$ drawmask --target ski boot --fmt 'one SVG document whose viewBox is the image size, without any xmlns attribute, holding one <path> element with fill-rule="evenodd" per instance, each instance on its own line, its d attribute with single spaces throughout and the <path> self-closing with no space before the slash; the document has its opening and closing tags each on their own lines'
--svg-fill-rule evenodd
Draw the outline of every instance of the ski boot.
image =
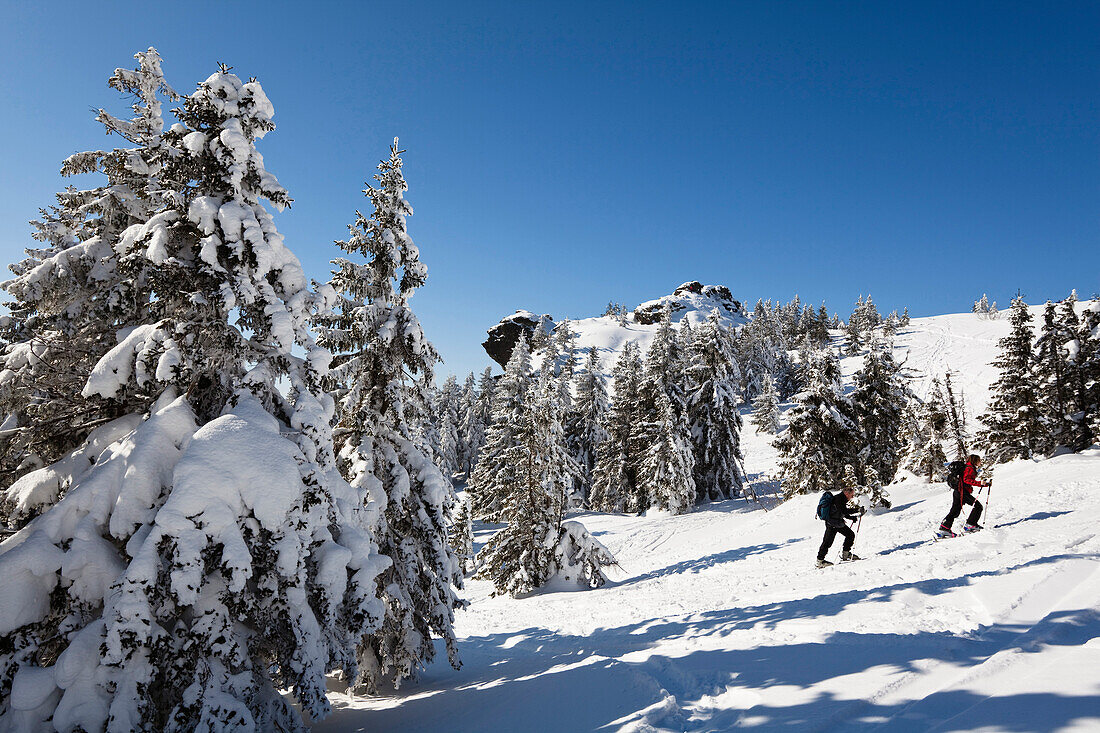
<svg viewBox="0 0 1100 733">
<path fill-rule="evenodd" d="M 953 538 L 959 536 L 949 529 L 945 528 L 941 525 L 934 533 L 934 538 L 936 539 Z"/>
<path fill-rule="evenodd" d="M 849 551 L 844 551 L 841 555 L 841 561 L 846 562 L 861 560 L 862 558 Z"/>
<path fill-rule="evenodd" d="M 965 524 L 963 528 L 963 532 L 968 534 L 974 532 L 982 530 L 984 528 L 978 524 Z"/>
<path fill-rule="evenodd" d="M 822 559 L 816 560 L 816 568 L 823 568 L 834 565 L 833 563 Z"/>
</svg>

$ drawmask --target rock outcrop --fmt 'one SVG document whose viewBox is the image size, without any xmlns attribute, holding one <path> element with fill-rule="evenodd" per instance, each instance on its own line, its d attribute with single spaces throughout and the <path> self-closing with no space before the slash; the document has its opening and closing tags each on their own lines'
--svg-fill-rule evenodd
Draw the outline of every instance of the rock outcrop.
<svg viewBox="0 0 1100 733">
<path fill-rule="evenodd" d="M 525 334 L 529 343 L 540 320 L 540 316 L 525 310 L 517 310 L 514 314 L 503 318 L 499 323 L 487 330 L 488 338 L 482 345 L 485 350 L 491 358 L 503 367 L 506 365 L 521 334 Z M 552 326 L 552 319 L 548 314 L 544 314 L 541 318 Z"/>
<path fill-rule="evenodd" d="M 633 312 L 634 321 L 639 324 L 648 325 L 658 322 L 665 307 L 669 307 L 673 315 L 682 311 L 693 310 L 708 312 L 712 308 L 718 308 L 721 314 L 729 318 L 744 315 L 743 305 L 732 297 L 730 290 L 726 286 L 713 285 L 703 286 L 699 281 L 690 281 L 681 285 L 670 295 L 640 304 Z"/>
</svg>

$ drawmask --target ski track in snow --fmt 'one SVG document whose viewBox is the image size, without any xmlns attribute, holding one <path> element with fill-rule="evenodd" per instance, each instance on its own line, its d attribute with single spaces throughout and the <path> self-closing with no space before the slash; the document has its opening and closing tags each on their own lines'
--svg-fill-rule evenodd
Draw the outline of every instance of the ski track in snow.
<svg viewBox="0 0 1100 733">
<path fill-rule="evenodd" d="M 823 527 L 814 517 L 817 496 L 800 496 L 767 512 L 741 499 L 707 505 L 687 515 L 642 517 L 582 513 L 581 520 L 619 558 L 622 568 L 609 571 L 613 581 L 598 590 L 541 593 L 519 599 L 492 597 L 489 583 L 469 581 L 464 595 L 472 604 L 456 618 L 463 669 L 450 670 L 442 652 L 420 679 L 396 691 L 371 698 L 332 693 L 334 711 L 315 731 L 399 730 L 406 731 L 864 731 L 1100 731 L 1100 450 L 998 466 L 983 532 L 933 543 L 930 535 L 951 504 L 947 487 L 911 478 L 889 487 L 895 507 L 866 514 L 854 549 L 867 559 L 819 570 L 812 565 Z M 1007 321 L 981 321 L 966 314 L 917 320 L 898 339 L 899 352 L 908 350 L 917 393 L 950 363 L 973 418 L 984 409 L 996 342 L 1007 330 Z M 746 420 L 742 437 L 749 474 L 774 472 L 775 450 Z M 857 358 L 844 360 L 845 375 L 859 367 Z M 477 539 L 482 544 L 495 528 L 481 527 Z M 839 554 L 839 537 L 829 557 Z"/>
</svg>

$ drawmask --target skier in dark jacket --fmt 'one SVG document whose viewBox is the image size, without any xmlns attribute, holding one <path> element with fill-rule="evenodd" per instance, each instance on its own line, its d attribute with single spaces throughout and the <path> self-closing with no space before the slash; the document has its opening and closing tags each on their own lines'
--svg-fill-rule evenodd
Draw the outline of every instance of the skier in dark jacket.
<svg viewBox="0 0 1100 733">
<path fill-rule="evenodd" d="M 963 528 L 963 532 L 972 532 L 982 529 L 978 522 L 984 507 L 974 496 L 973 491 L 974 487 L 986 487 L 990 485 L 977 480 L 977 474 L 982 462 L 978 455 L 970 454 L 963 475 L 958 485 L 952 492 L 953 502 L 950 511 L 941 524 L 937 535 L 941 537 L 952 537 L 956 536 L 952 529 L 953 521 L 960 515 L 963 505 L 974 505 Z"/>
<path fill-rule="evenodd" d="M 838 533 L 845 537 L 841 557 L 842 562 L 861 559 L 851 552 L 855 539 L 855 532 L 846 524 L 847 519 L 855 520 L 865 512 L 865 508 L 856 506 L 849 507 L 848 503 L 854 496 L 854 489 L 850 487 L 833 496 L 830 501 L 825 533 L 817 557 L 817 568 L 833 565 L 825 557 Z"/>
</svg>

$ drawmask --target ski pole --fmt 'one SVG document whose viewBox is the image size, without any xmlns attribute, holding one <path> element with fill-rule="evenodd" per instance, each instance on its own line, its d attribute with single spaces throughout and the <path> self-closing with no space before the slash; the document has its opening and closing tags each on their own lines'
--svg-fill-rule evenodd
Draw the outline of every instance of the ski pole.
<svg viewBox="0 0 1100 733">
<path fill-rule="evenodd" d="M 986 517 L 986 523 L 992 528 L 991 519 L 991 514 L 990 510 L 991 502 L 991 497 L 992 477 L 986 486 L 987 492 Z"/>
</svg>

